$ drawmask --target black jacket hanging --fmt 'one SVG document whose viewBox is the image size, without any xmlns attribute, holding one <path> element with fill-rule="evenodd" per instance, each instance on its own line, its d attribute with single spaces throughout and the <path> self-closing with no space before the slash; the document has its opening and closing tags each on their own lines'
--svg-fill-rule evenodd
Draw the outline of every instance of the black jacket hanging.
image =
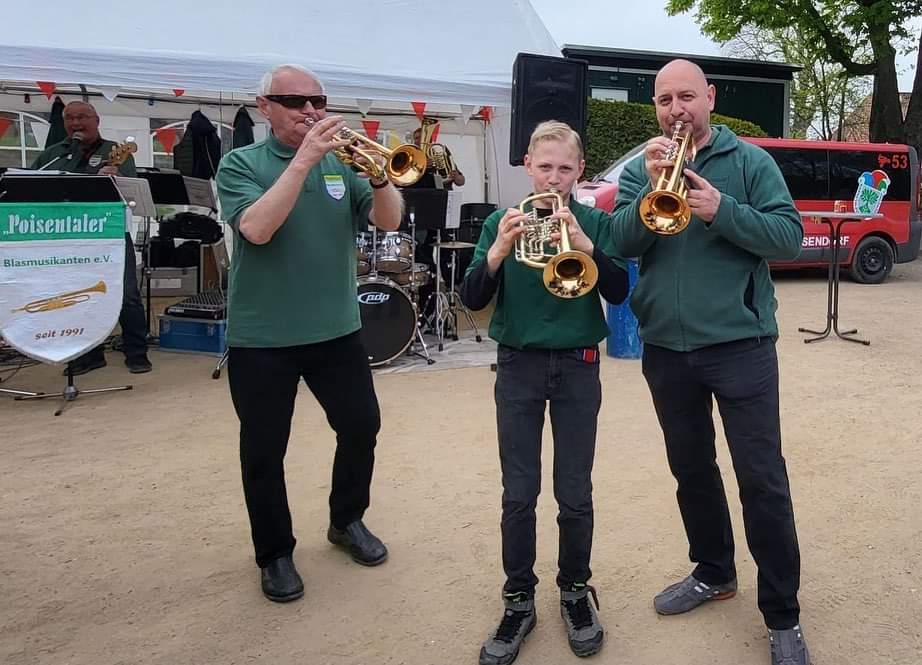
<svg viewBox="0 0 922 665">
<path fill-rule="evenodd" d="M 252 144 L 254 140 L 253 128 L 254 124 L 246 108 L 247 107 L 241 106 L 236 113 L 233 123 L 232 147 L 236 148 Z"/>
<path fill-rule="evenodd" d="M 174 167 L 184 175 L 205 179 L 210 179 L 214 177 L 221 157 L 221 142 L 214 125 L 201 111 L 195 110 L 187 124 L 182 140 L 174 147 Z"/>
</svg>

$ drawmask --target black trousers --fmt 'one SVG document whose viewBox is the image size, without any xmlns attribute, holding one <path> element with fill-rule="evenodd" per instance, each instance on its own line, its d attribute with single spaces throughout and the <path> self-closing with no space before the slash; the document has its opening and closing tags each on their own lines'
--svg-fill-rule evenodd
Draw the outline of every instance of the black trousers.
<svg viewBox="0 0 922 665">
<path fill-rule="evenodd" d="M 332 487 L 329 499 L 331 523 L 339 529 L 363 516 L 368 506 L 376 440 L 380 425 L 380 414 L 366 353 L 358 333 L 316 344 L 279 348 L 253 348 L 231 347 L 229 351 L 228 374 L 232 400 L 240 422 L 240 455 L 244 492 L 250 521 L 257 565 L 263 567 L 277 558 L 291 554 L 295 545 L 284 477 L 284 461 L 298 386 L 302 377 L 320 404 L 338 438 L 332 473 Z"/>
<path fill-rule="evenodd" d="M 739 487 L 747 542 L 758 568 L 758 604 L 769 629 L 788 629 L 799 623 L 798 592 L 800 575 L 800 559 L 787 471 L 781 449 L 778 391 L 778 367 L 774 339 L 757 337 L 681 353 L 650 345 L 644 345 L 643 369 L 664 434 L 669 467 L 678 484 L 677 499 L 690 547 L 689 558 L 697 564 L 693 574 L 698 580 L 715 585 L 735 578 L 734 543 L 726 496 L 716 459 L 712 401 L 716 398 Z"/>
<path fill-rule="evenodd" d="M 120 312 L 119 321 L 122 332 L 122 351 L 127 358 L 145 355 L 148 349 L 147 340 L 147 319 L 138 286 L 136 260 L 134 246 L 130 234 L 125 233 L 125 265 L 123 277 L 123 302 Z M 78 358 L 73 362 L 84 363 L 104 359 L 104 345 L 99 345 Z"/>
<path fill-rule="evenodd" d="M 557 584 L 561 587 L 588 581 L 591 576 L 590 563 L 594 521 L 591 476 L 594 458 L 598 412 L 602 401 L 597 347 L 586 357 L 581 350 L 519 350 L 499 345 L 495 394 L 499 448 L 503 486 L 501 527 L 503 567 L 507 578 L 504 587 L 506 593 L 525 592 L 532 595 L 538 580 L 533 570 L 536 557 L 536 505 L 541 485 L 541 448 L 545 411 L 549 402 L 554 446 L 553 467 L 554 494 L 558 504 L 559 547 Z"/>
</svg>

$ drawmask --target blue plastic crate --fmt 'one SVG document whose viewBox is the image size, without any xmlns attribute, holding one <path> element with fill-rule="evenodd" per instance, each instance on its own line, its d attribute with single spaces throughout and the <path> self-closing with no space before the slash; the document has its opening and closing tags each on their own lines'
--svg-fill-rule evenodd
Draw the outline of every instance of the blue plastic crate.
<svg viewBox="0 0 922 665">
<path fill-rule="evenodd" d="M 198 353 L 213 355 L 222 355 L 225 348 L 226 320 L 216 320 L 194 319 L 159 315 L 159 346 L 161 350 L 168 351 Z"/>
</svg>

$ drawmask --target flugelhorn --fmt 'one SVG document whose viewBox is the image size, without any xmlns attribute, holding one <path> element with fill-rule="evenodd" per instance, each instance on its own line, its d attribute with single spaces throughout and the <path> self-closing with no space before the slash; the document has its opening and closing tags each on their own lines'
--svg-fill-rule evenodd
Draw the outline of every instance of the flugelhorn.
<svg viewBox="0 0 922 665">
<path fill-rule="evenodd" d="M 689 224 L 691 217 L 691 211 L 686 199 L 687 189 L 683 172 L 686 162 L 694 159 L 696 150 L 690 125 L 687 131 L 683 132 L 684 127 L 682 122 L 676 122 L 673 128 L 672 145 L 664 157 L 673 164 L 663 170 L 653 190 L 641 200 L 639 211 L 641 219 L 645 226 L 655 233 L 662 235 L 673 235 L 682 232 Z"/>
<path fill-rule="evenodd" d="M 393 149 L 389 149 L 373 140 L 354 131 L 347 127 L 343 127 L 335 135 L 337 139 L 350 141 L 349 145 L 333 149 L 333 154 L 345 164 L 375 179 L 387 178 L 394 184 L 400 186 L 412 185 L 420 179 L 426 171 L 427 161 L 426 153 L 419 147 L 409 144 L 403 144 Z M 375 152 L 385 157 L 386 162 L 383 168 L 372 158 Z M 312 127 L 316 122 L 308 116 L 305 120 L 307 127 Z M 365 162 L 356 161 L 356 156 L 364 157 Z"/>
<path fill-rule="evenodd" d="M 61 309 L 72 306 L 90 299 L 92 293 L 106 293 L 107 289 L 104 281 L 100 281 L 96 284 L 87 288 L 65 293 L 50 297 L 33 301 L 20 308 L 12 310 L 13 313 L 24 311 L 28 313 L 34 313 L 51 311 Z"/>
<path fill-rule="evenodd" d="M 551 200 L 551 215 L 563 207 L 563 200 L 558 192 L 553 190 L 527 197 L 518 206 L 519 210 L 526 214 L 525 231 L 515 239 L 515 259 L 522 264 L 542 271 L 542 277 L 545 288 L 554 295 L 561 298 L 574 298 L 586 295 L 595 285 L 598 278 L 598 269 L 591 257 L 580 251 L 571 249 L 567 220 L 547 217 L 539 218 L 533 202 L 546 199 Z M 556 251 L 549 245 L 551 233 L 559 230 L 560 238 Z M 531 211 L 525 208 L 531 204 Z"/>
</svg>

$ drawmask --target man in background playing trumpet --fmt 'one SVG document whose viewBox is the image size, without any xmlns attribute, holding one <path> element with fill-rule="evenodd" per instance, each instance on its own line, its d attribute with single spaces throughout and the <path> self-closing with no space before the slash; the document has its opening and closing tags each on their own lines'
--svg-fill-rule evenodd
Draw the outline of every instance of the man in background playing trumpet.
<svg viewBox="0 0 922 665">
<path fill-rule="evenodd" d="M 397 230 L 402 216 L 402 196 L 387 179 L 363 179 L 330 152 L 352 143 L 338 134 L 345 124 L 340 116 L 326 116 L 326 97 L 316 76 L 299 66 L 281 65 L 264 75 L 256 102 L 272 129 L 266 140 L 230 152 L 221 160 L 216 179 L 223 214 L 234 230 L 234 259 L 230 272 L 227 341 L 229 349 L 228 373 L 231 398 L 240 421 L 240 453 L 244 491 L 264 596 L 279 603 L 302 597 L 304 585 L 291 558 L 295 545 L 284 477 L 284 461 L 298 386 L 302 377 L 321 406 L 338 437 L 332 473 L 328 540 L 349 550 L 354 561 L 371 567 L 386 561 L 386 546 L 364 526 L 363 515 L 368 507 L 380 413 L 367 356 L 360 337 L 361 320 L 357 301 L 355 235 L 370 222 L 387 231 Z"/>
<path fill-rule="evenodd" d="M 482 646 L 479 665 L 509 665 L 517 656 L 523 640 L 535 625 L 536 502 L 540 491 L 542 427 L 549 402 L 554 446 L 554 493 L 558 503 L 560 610 L 571 648 L 579 657 L 594 654 L 601 649 L 605 633 L 591 601 L 596 593 L 589 583 L 594 518 L 591 477 L 601 396 L 598 343 L 609 333 L 599 295 L 615 304 L 627 297 L 627 275 L 612 248 L 610 216 L 572 200 L 570 193 L 585 168 L 580 135 L 563 122 L 540 122 L 533 132 L 524 162 L 536 194 L 551 194 L 536 202 L 535 222 L 542 218 L 565 220 L 571 249 L 581 252 L 584 265 L 594 264 L 598 275 L 597 288 L 589 283 L 582 297 L 562 298 L 546 289 L 542 271 L 515 260 L 515 242 L 527 232 L 526 214 L 517 208 L 496 211 L 486 219 L 460 294 L 464 304 L 475 311 L 483 308 L 497 295 L 488 333 L 498 342 L 495 400 L 503 488 L 501 530 L 503 567 L 507 578 L 503 587 L 504 613 L 499 625 Z M 551 213 L 557 192 L 564 206 Z M 560 230 L 550 233 L 551 243 L 560 243 Z"/>
<path fill-rule="evenodd" d="M 656 75 L 654 103 L 658 122 L 665 135 L 650 139 L 641 158 L 629 163 L 621 176 L 614 214 L 613 238 L 620 253 L 640 258 L 640 277 L 630 300 L 644 345 L 643 370 L 664 435 L 669 466 L 678 484 L 677 497 L 690 547 L 690 559 L 697 564 L 691 574 L 654 597 L 656 611 L 669 615 L 688 611 L 707 601 L 735 596 L 737 584 L 730 516 L 716 456 L 712 404 L 716 397 L 738 481 L 748 544 L 758 568 L 758 604 L 769 629 L 772 665 L 808 665 L 809 657 L 799 624 L 798 592 L 800 561 L 789 483 L 781 447 L 778 384 L 776 302 L 767 259 L 792 260 L 798 255 L 804 230 L 778 166 L 764 150 L 739 140 L 728 127 L 709 125 L 716 92 L 697 65 L 685 60 L 673 60 Z M 660 236 L 641 222 L 641 204 L 651 192 L 664 169 L 684 169 L 692 220 L 681 234 Z M 666 160 L 675 122 L 690 130 L 697 150 L 693 169 Z"/>
<path fill-rule="evenodd" d="M 99 132 L 100 119 L 96 110 L 91 104 L 81 101 L 72 101 L 66 105 L 63 111 L 63 120 L 67 138 L 47 148 L 36 159 L 30 167 L 86 174 L 136 176 L 135 163 L 130 155 L 118 166 L 107 164 L 109 153 L 119 144 L 102 138 Z M 147 320 L 141 300 L 137 279 L 137 260 L 131 235 L 126 230 L 125 265 L 123 281 L 123 300 L 119 318 L 122 334 L 122 350 L 125 356 L 125 363 L 131 373 L 143 373 L 151 371 L 152 366 L 147 356 Z M 79 375 L 107 366 L 103 344 L 70 362 L 72 375 Z"/>
</svg>

